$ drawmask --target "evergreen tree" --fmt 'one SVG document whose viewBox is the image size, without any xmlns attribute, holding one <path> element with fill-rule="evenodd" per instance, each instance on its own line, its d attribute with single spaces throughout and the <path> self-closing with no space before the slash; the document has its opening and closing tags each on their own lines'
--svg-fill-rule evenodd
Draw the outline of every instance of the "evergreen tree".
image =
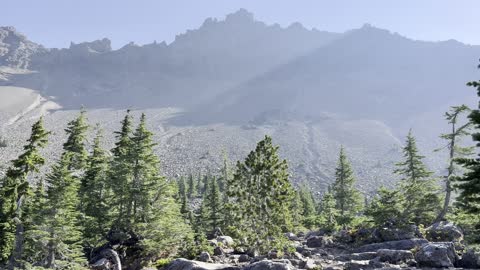
<svg viewBox="0 0 480 270">
<path fill-rule="evenodd" d="M 64 130 L 67 134 L 67 140 L 63 146 L 65 153 L 69 153 L 70 158 L 71 158 L 70 162 L 69 169 L 74 171 L 77 170 L 84 170 L 88 156 L 88 152 L 85 147 L 86 135 L 88 128 L 86 121 L 86 112 L 83 108 L 78 117 L 67 124 L 67 128 Z"/>
<path fill-rule="evenodd" d="M 335 181 L 333 185 L 333 195 L 336 201 L 337 207 L 339 211 L 338 223 L 344 227 L 344 228 L 348 226 L 359 212 L 362 206 L 362 197 L 360 193 L 354 186 L 355 180 L 351 166 L 348 160 L 343 147 L 342 146 L 340 153 L 335 175 L 336 177 Z"/>
<path fill-rule="evenodd" d="M 223 211 L 222 216 L 223 222 L 222 226 L 223 230 L 229 234 L 235 235 L 234 234 L 236 230 L 236 225 L 240 222 L 239 217 L 237 214 L 240 206 L 237 204 L 235 198 L 231 195 L 235 193 L 234 179 L 229 168 L 227 159 L 224 159 L 224 165 L 222 173 L 224 180 L 223 179 L 224 184 L 223 199 Z"/>
<path fill-rule="evenodd" d="M 151 207 L 142 210 L 149 210 L 143 213 L 143 220 L 136 222 L 134 228 L 135 234 L 139 235 L 141 239 L 138 247 L 141 251 L 141 257 L 148 259 L 154 259 L 165 257 L 170 258 L 177 255 L 182 250 L 187 249 L 187 245 L 193 241 L 193 233 L 190 226 L 185 221 L 180 212 L 180 206 L 175 199 L 175 189 L 173 184 L 168 182 L 162 176 L 158 183 L 159 187 L 156 194 L 151 200 Z"/>
<path fill-rule="evenodd" d="M 196 213 L 194 217 L 195 219 L 195 226 L 194 224 L 196 234 L 201 234 L 206 235 L 209 228 L 209 226 L 207 222 L 209 214 L 208 212 L 206 195 L 205 194 L 200 205 L 196 211 Z"/>
<path fill-rule="evenodd" d="M 300 200 L 300 204 L 297 202 L 295 203 L 296 207 L 300 207 L 299 209 L 301 213 L 301 221 L 306 228 L 312 229 L 316 224 L 317 216 L 317 212 L 315 200 L 312 193 L 306 185 L 302 185 L 297 192 L 298 200 Z"/>
<path fill-rule="evenodd" d="M 315 200 L 312 193 L 308 188 L 308 187 L 304 185 L 302 186 L 301 186 L 298 193 L 302 202 L 302 207 L 303 207 L 302 211 L 302 215 L 307 218 L 315 215 L 316 213 L 316 205 Z"/>
<path fill-rule="evenodd" d="M 458 170 L 455 160 L 461 157 L 465 157 L 472 154 L 472 147 L 461 147 L 458 142 L 465 136 L 470 135 L 469 129 L 471 125 L 470 121 L 462 125 L 458 126 L 458 122 L 463 113 L 469 112 L 470 110 L 465 104 L 460 106 L 453 106 L 450 111 L 445 113 L 445 118 L 451 126 L 451 133 L 441 135 L 441 138 L 447 140 L 448 144 L 444 147 L 449 151 L 449 162 L 447 170 L 447 174 L 445 177 L 445 193 L 444 204 L 442 210 L 437 217 L 435 221 L 442 221 L 449 210 L 452 190 L 453 190 L 451 182 L 457 176 L 456 174 Z"/>
<path fill-rule="evenodd" d="M 286 160 L 280 160 L 278 153 L 278 146 L 273 146 L 271 137 L 266 136 L 263 140 L 258 143 L 256 149 L 249 154 L 244 162 L 238 162 L 236 171 L 230 187 L 229 195 L 233 203 L 237 205 L 234 209 L 241 222 L 237 227 L 237 232 L 241 239 L 245 239 L 245 244 L 261 251 L 267 250 L 282 243 L 283 238 L 282 231 L 286 231 L 291 228 L 291 215 L 289 209 L 294 193 L 288 178 L 287 164 Z"/>
<path fill-rule="evenodd" d="M 365 215 L 371 218 L 376 227 L 387 226 L 393 226 L 400 227 L 405 225 L 405 221 L 402 219 L 403 207 L 405 200 L 402 193 L 398 190 L 390 190 L 384 187 L 380 187 L 377 194 L 367 207 L 366 206 Z"/>
<path fill-rule="evenodd" d="M 23 236 L 24 226 L 23 221 L 29 218 L 22 215 L 24 203 L 28 201 L 31 191 L 28 179 L 30 174 L 34 173 L 39 171 L 40 166 L 44 165 L 45 159 L 40 153 L 40 149 L 44 148 L 48 142 L 47 138 L 49 134 L 45 129 L 43 125 L 43 118 L 40 118 L 37 122 L 33 124 L 30 138 L 27 140 L 27 144 L 23 147 L 24 151 L 19 157 L 12 162 L 12 166 L 7 171 L 5 180 L 3 182 L 0 191 L 0 262 L 5 262 L 9 258 L 8 270 L 14 268 L 23 251 Z"/>
<path fill-rule="evenodd" d="M 115 230 L 130 234 L 139 240 L 138 247 L 131 252 L 141 252 L 144 258 L 155 258 L 159 256 L 168 256 L 178 252 L 179 248 L 186 243 L 191 234 L 190 228 L 185 222 L 180 212 L 180 206 L 176 200 L 176 190 L 175 183 L 170 183 L 160 175 L 158 157 L 154 154 L 153 149 L 156 144 L 153 141 L 153 133 L 148 130 L 146 124 L 146 116 L 142 114 L 139 124 L 131 136 L 131 126 L 130 117 L 128 113 L 122 124 L 122 129 L 118 134 L 118 141 L 114 150 L 114 158 L 112 164 L 114 175 L 114 182 L 119 186 L 112 189 L 115 197 L 119 198 L 120 206 L 116 212 Z M 117 174 L 121 171 L 122 175 Z"/>
<path fill-rule="evenodd" d="M 221 177 L 219 181 L 219 186 L 222 193 L 223 193 L 226 191 L 226 187 L 229 181 L 232 177 L 232 172 L 230 168 L 230 162 L 226 154 L 224 154 L 223 165 L 222 169 L 221 170 Z"/>
<path fill-rule="evenodd" d="M 140 122 L 133 135 L 132 142 L 131 161 L 133 165 L 132 170 L 132 180 L 130 181 L 129 196 L 129 200 L 127 206 L 127 215 L 131 218 L 130 222 L 141 222 L 148 219 L 148 215 L 151 211 L 151 204 L 157 200 L 160 190 L 166 183 L 166 179 L 160 175 L 159 168 L 159 158 L 154 153 L 152 148 L 157 145 L 153 141 L 153 133 L 148 130 L 146 126 L 146 116 L 142 113 Z"/>
<path fill-rule="evenodd" d="M 111 195 L 107 185 L 108 163 L 108 159 L 106 154 L 101 145 L 102 135 L 101 129 L 99 129 L 94 140 L 93 149 L 86 162 L 86 168 L 84 176 L 82 177 L 79 191 L 80 203 L 80 209 L 82 214 L 84 245 L 91 248 L 96 246 L 104 238 L 110 227 L 110 218 L 108 199 Z"/>
<path fill-rule="evenodd" d="M 189 218 L 190 210 L 188 204 L 188 198 L 186 189 L 187 189 L 186 185 L 185 180 L 182 176 L 179 181 L 179 200 L 181 204 L 180 212 L 184 217 L 187 221 Z"/>
<path fill-rule="evenodd" d="M 337 204 L 331 188 L 329 187 L 327 192 L 324 194 L 320 203 L 320 209 L 317 223 L 321 229 L 331 232 L 337 230 L 339 225 L 337 221 L 338 215 L 339 217 L 339 212 L 337 208 Z"/>
<path fill-rule="evenodd" d="M 207 191 L 209 183 L 209 180 L 211 177 L 210 173 L 208 173 L 204 175 L 201 179 L 202 179 L 202 183 L 200 187 L 201 187 L 199 193 L 202 195 L 204 195 Z"/>
<path fill-rule="evenodd" d="M 188 198 L 191 199 L 197 196 L 197 184 L 196 186 L 193 174 L 190 174 L 188 180 L 187 191 L 188 189 L 187 194 Z"/>
<path fill-rule="evenodd" d="M 29 219 L 25 221 L 25 248 L 22 257 L 22 261 L 26 266 L 30 263 L 39 263 L 42 259 L 41 254 L 46 254 L 46 245 L 41 241 L 48 236 L 45 231 L 43 231 L 41 226 L 44 221 L 44 218 L 46 214 L 47 202 L 46 187 L 42 178 L 37 185 L 34 194 L 29 202 L 26 206 L 26 210 L 28 213 Z"/>
<path fill-rule="evenodd" d="M 202 173 L 199 173 L 197 179 L 196 186 L 195 184 L 196 190 L 196 195 L 200 195 L 201 198 L 203 195 L 203 180 Z"/>
<path fill-rule="evenodd" d="M 84 257 L 82 245 L 82 229 L 79 224 L 80 212 L 78 211 L 79 201 L 78 192 L 80 184 L 77 178 L 73 177 L 69 168 L 71 160 L 70 153 L 65 152 L 59 162 L 53 166 L 52 171 L 47 177 L 47 183 L 48 185 L 46 207 L 43 220 L 38 226 L 44 233 L 44 238 L 39 241 L 46 244 L 45 248 L 40 249 L 45 251 L 40 262 L 44 263 L 42 266 L 53 269 L 81 269 L 86 263 L 86 258 Z"/>
<path fill-rule="evenodd" d="M 412 222 L 416 224 L 429 224 L 432 222 L 439 210 L 440 204 L 440 198 L 438 195 L 438 188 L 432 178 L 431 179 L 432 173 L 426 167 L 422 160 L 424 157 L 419 154 L 417 148 L 415 139 L 410 131 L 407 137 L 406 143 L 403 149 L 404 157 L 405 160 L 396 164 L 397 168 L 395 172 L 403 177 L 400 182 L 399 187 L 405 198 L 402 216 L 408 222 Z"/>
<path fill-rule="evenodd" d="M 303 214 L 304 210 L 304 206 L 302 200 L 299 190 L 295 190 L 291 205 L 291 212 L 293 224 L 292 224 L 294 228 L 299 228 L 305 225 L 305 227 L 309 228 L 311 227 L 309 221 L 307 221 L 307 219 Z"/>
<path fill-rule="evenodd" d="M 460 193 L 457 199 L 457 204 L 459 208 L 469 214 L 480 216 L 480 155 L 475 158 L 467 158 L 459 159 L 459 164 L 463 166 L 466 170 L 463 176 L 458 179 L 455 186 L 460 192 Z M 480 146 L 480 109 L 475 109 L 470 113 L 469 118 L 475 129 L 475 132 L 472 137 L 476 144 L 477 150 Z M 480 81 L 472 81 L 466 85 L 478 88 L 477 89 L 477 95 L 480 96 Z M 477 228 L 480 233 L 480 224 L 477 224 Z"/>
<path fill-rule="evenodd" d="M 127 226 L 126 221 L 126 208 L 127 208 L 130 191 L 130 182 L 133 174 L 132 169 L 133 165 L 131 155 L 133 143 L 131 139 L 132 129 L 132 121 L 129 109 L 122 122 L 120 131 L 116 132 L 115 133 L 117 141 L 116 141 L 115 146 L 112 150 L 113 155 L 113 159 L 110 166 L 109 177 L 109 189 L 112 190 L 112 195 L 110 199 L 111 203 L 111 211 L 115 218 L 114 226 L 116 230 L 121 230 Z"/>
<path fill-rule="evenodd" d="M 211 177 L 210 183 L 207 187 L 207 191 L 205 197 L 205 204 L 207 212 L 206 222 L 208 227 L 207 228 L 207 233 L 213 233 L 222 223 L 222 201 L 220 190 L 217 181 L 216 177 Z"/>
</svg>

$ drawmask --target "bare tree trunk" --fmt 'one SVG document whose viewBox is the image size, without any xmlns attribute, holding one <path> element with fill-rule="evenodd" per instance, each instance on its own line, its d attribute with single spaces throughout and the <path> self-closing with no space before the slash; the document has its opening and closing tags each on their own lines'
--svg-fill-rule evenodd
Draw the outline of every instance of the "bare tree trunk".
<svg viewBox="0 0 480 270">
<path fill-rule="evenodd" d="M 452 188 L 451 187 L 451 178 L 454 172 L 454 166 L 456 136 L 457 132 L 456 130 L 455 123 L 453 123 L 452 126 L 452 135 L 449 147 L 450 152 L 449 155 L 450 161 L 448 169 L 448 173 L 445 180 L 446 190 L 444 205 L 441 211 L 437 217 L 435 221 L 435 223 L 444 220 L 449 208 L 450 204 Z"/>
</svg>

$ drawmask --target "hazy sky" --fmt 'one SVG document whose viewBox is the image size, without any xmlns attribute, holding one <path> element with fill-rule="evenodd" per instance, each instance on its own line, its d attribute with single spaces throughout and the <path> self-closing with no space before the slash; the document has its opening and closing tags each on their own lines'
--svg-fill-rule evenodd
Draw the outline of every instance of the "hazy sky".
<svg viewBox="0 0 480 270">
<path fill-rule="evenodd" d="M 224 18 L 226 14 L 231 13 L 241 8 L 245 8 L 255 14 L 255 18 L 269 24 L 276 23 L 285 26 L 297 21 L 309 28 L 339 32 L 354 28 L 358 28 L 366 22 L 415 39 L 428 40 L 441 40 L 454 39 L 471 44 L 480 44 L 480 0 L 332 0 L 328 1 L 318 0 L 174 0 L 167 1 L 156 0 L 0 0 L 2 12 L 0 19 L 0 26 L 13 26 L 33 40 L 48 47 L 68 47 L 71 41 L 77 42 L 86 41 L 107 37 L 111 39 L 114 47 L 118 48 L 131 41 L 140 44 L 150 43 L 154 40 L 172 42 L 176 34 L 199 27 L 207 17 Z"/>
</svg>

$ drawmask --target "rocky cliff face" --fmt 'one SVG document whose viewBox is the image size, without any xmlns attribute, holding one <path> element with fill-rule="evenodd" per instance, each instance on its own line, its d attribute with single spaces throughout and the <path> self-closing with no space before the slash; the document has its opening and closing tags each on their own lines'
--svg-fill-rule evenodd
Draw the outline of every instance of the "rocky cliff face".
<svg viewBox="0 0 480 270">
<path fill-rule="evenodd" d="M 0 27 L 0 66 L 4 66 L 17 69 L 29 69 L 31 62 L 31 57 L 36 54 L 42 52 L 46 51 L 42 46 L 28 40 L 25 36 L 21 34 L 13 27 Z"/>
</svg>

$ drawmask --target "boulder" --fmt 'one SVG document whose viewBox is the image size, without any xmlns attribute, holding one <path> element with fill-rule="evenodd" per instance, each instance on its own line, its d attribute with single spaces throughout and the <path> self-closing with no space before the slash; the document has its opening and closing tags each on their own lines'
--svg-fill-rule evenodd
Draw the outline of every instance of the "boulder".
<svg viewBox="0 0 480 270">
<path fill-rule="evenodd" d="M 198 258 L 199 261 L 204 262 L 210 262 L 211 260 L 210 254 L 207 252 L 201 252 Z"/>
<path fill-rule="evenodd" d="M 282 262 L 275 262 L 268 260 L 264 260 L 262 261 L 256 262 L 249 265 L 243 268 L 243 270 L 291 270 L 294 268 L 290 266 L 290 264 Z"/>
<path fill-rule="evenodd" d="M 360 253 L 344 254 L 340 255 L 335 258 L 335 260 L 340 261 L 346 262 L 347 261 L 353 261 L 351 260 L 358 261 L 371 260 L 377 257 L 377 252 L 362 252 L 364 253 Z"/>
<path fill-rule="evenodd" d="M 445 242 L 443 243 L 429 243 L 422 245 L 416 254 L 415 259 L 420 267 L 425 267 L 444 268 L 453 267 L 458 259 L 455 249 L 454 244 L 450 242 Z"/>
<path fill-rule="evenodd" d="M 315 265 L 315 261 L 311 259 L 307 259 L 304 263 L 303 268 L 309 270 L 320 269 L 320 266 L 316 264 Z"/>
<path fill-rule="evenodd" d="M 278 255 L 278 251 L 274 250 L 273 250 L 269 252 L 268 253 L 267 255 L 268 259 L 279 259 Z"/>
<path fill-rule="evenodd" d="M 414 256 L 412 252 L 407 250 L 396 250 L 382 249 L 377 251 L 377 256 L 379 261 L 382 262 L 387 262 L 392 264 L 405 263 L 414 260 Z"/>
<path fill-rule="evenodd" d="M 435 223 L 426 229 L 426 237 L 429 241 L 436 242 L 461 242 L 463 239 L 463 233 L 460 228 L 459 228 L 452 223 L 446 221 L 443 221 Z"/>
<path fill-rule="evenodd" d="M 216 239 L 218 243 L 222 243 L 224 246 L 229 247 L 233 247 L 234 243 L 234 241 L 232 237 L 228 236 L 218 236 L 217 239 Z"/>
<path fill-rule="evenodd" d="M 216 239 L 211 239 L 213 240 L 208 240 L 207 242 L 209 246 L 215 247 L 219 244 L 218 243 Z"/>
<path fill-rule="evenodd" d="M 101 258 L 101 259 L 95 262 L 94 264 L 90 265 L 90 268 L 94 270 L 106 270 L 111 269 L 111 262 L 105 258 Z"/>
<path fill-rule="evenodd" d="M 424 238 L 416 225 L 410 225 L 405 227 L 398 227 L 390 226 L 386 227 L 378 228 L 373 231 L 372 236 L 373 240 L 377 242 L 394 241 L 410 239 L 419 238 Z"/>
<path fill-rule="evenodd" d="M 163 269 L 166 270 L 240 270 L 240 268 L 234 266 L 222 264 L 214 264 L 188 260 L 184 259 L 176 259 L 165 268 Z"/>
<path fill-rule="evenodd" d="M 225 253 L 222 247 L 215 247 L 214 251 L 214 255 L 217 256 L 221 256 L 225 254 Z"/>
<path fill-rule="evenodd" d="M 469 250 L 463 254 L 461 259 L 459 261 L 458 266 L 465 268 L 474 269 L 480 269 L 480 251 L 471 249 Z"/>
<path fill-rule="evenodd" d="M 353 261 L 345 263 L 344 268 L 346 270 L 359 270 L 370 269 L 374 269 L 374 267 L 368 263 L 370 262 L 368 261 Z"/>
<path fill-rule="evenodd" d="M 333 242 L 330 238 L 323 236 L 312 236 L 307 239 L 307 246 L 311 248 L 323 248 L 329 246 L 330 246 L 334 243 Z"/>
<path fill-rule="evenodd" d="M 360 247 L 355 250 L 355 252 L 359 253 L 366 252 L 370 252 L 377 251 L 381 249 L 400 250 L 410 250 L 414 248 L 422 246 L 422 245 L 427 243 L 429 242 L 425 239 L 416 238 L 412 239 L 408 239 L 395 241 L 390 241 L 381 243 L 377 243 L 365 245 Z"/>
<path fill-rule="evenodd" d="M 350 233 L 346 230 L 340 230 L 334 234 L 334 238 L 337 239 L 335 240 L 341 243 L 352 243 L 354 239 L 353 238 Z"/>
<path fill-rule="evenodd" d="M 241 263 L 250 262 L 251 258 L 246 254 L 241 254 L 238 259 L 238 262 Z"/>
<path fill-rule="evenodd" d="M 286 237 L 291 241 L 297 241 L 301 238 L 297 237 L 294 233 L 288 232 L 290 233 L 285 233 L 285 237 Z"/>
</svg>

